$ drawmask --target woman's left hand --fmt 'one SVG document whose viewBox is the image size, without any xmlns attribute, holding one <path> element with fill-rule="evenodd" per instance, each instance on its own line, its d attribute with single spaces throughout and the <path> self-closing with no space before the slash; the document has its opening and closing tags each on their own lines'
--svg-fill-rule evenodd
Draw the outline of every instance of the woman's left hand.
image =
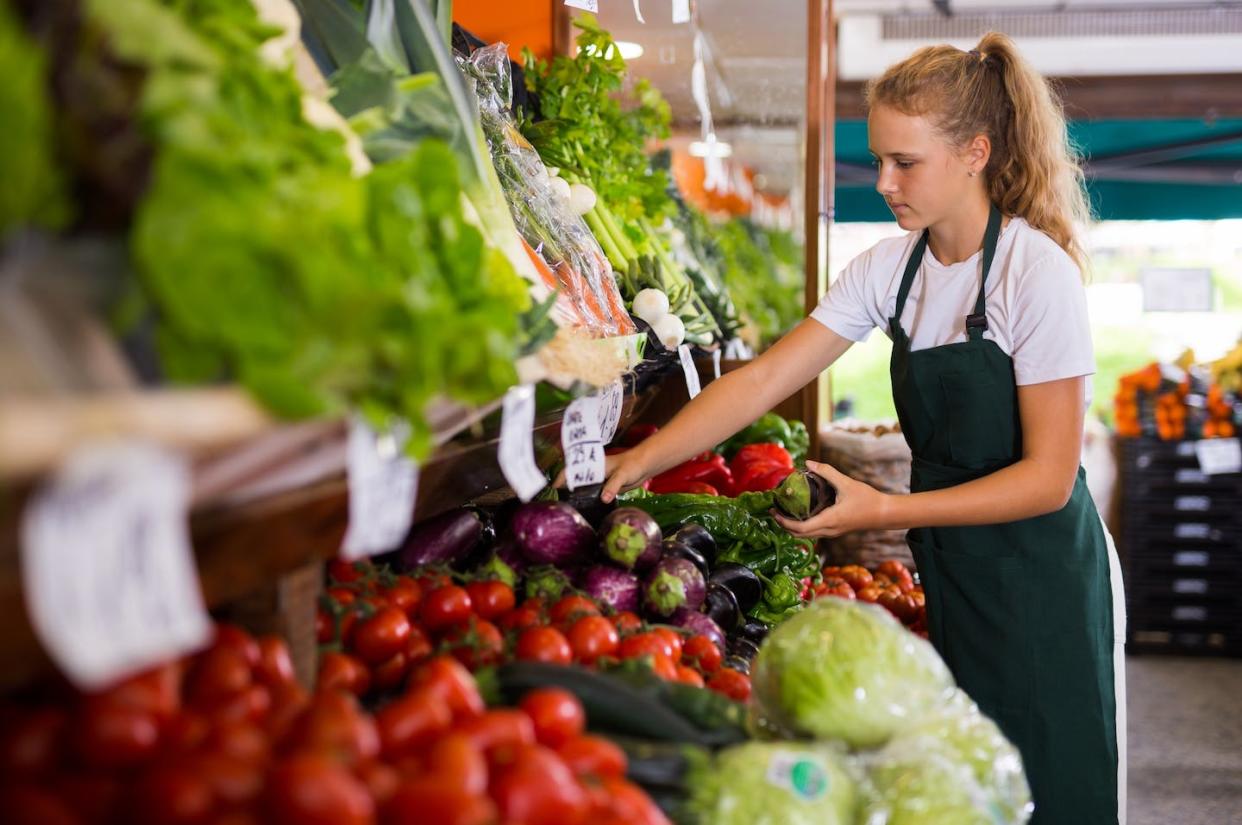
<svg viewBox="0 0 1242 825">
<path fill-rule="evenodd" d="M 856 530 L 881 528 L 891 497 L 866 484 L 850 478 L 829 465 L 811 461 L 806 461 L 807 469 L 822 477 L 837 489 L 836 503 L 805 521 L 799 521 L 787 518 L 774 511 L 773 515 L 777 522 L 796 538 L 834 538 Z"/>
</svg>

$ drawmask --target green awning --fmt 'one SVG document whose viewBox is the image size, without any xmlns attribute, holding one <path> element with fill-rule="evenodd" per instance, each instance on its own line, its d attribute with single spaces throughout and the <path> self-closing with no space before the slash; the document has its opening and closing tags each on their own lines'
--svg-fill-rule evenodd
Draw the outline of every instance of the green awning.
<svg viewBox="0 0 1242 825">
<path fill-rule="evenodd" d="M 1082 121 L 1070 123 L 1071 137 L 1086 159 L 1088 186 L 1096 217 L 1107 220 L 1166 220 L 1242 218 L 1242 119 L 1204 120 L 1178 119 L 1174 120 L 1136 120 Z M 835 221 L 891 221 L 893 217 L 873 187 L 875 175 L 868 152 L 865 121 L 838 121 L 836 128 L 837 177 Z"/>
</svg>

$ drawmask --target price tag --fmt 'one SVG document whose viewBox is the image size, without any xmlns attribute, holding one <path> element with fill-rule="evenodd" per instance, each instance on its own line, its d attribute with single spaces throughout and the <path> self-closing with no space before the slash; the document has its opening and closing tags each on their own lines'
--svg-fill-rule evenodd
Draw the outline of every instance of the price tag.
<svg viewBox="0 0 1242 825">
<path fill-rule="evenodd" d="M 66 675 L 82 690 L 99 689 L 137 671 L 196 650 L 209 642 L 211 633 L 189 543 L 186 517 L 191 485 L 184 460 L 144 444 L 119 444 L 91 448 L 75 454 L 51 483 L 37 492 L 24 514 L 22 526 L 22 577 L 31 623 L 44 646 Z"/>
<path fill-rule="evenodd" d="M 641 10 L 640 4 L 640 0 L 633 0 L 634 11 L 636 16 L 637 21 L 641 24 L 645 24 L 645 20 Z"/>
<path fill-rule="evenodd" d="M 624 388 L 622 383 L 620 378 L 603 389 L 599 394 L 601 442 L 605 445 L 610 444 L 615 436 L 622 412 L 624 403 Z"/>
<path fill-rule="evenodd" d="M 693 400 L 701 391 L 701 386 L 697 368 L 695 364 L 688 345 L 683 344 L 678 347 L 678 352 L 684 375 L 689 398 Z"/>
<path fill-rule="evenodd" d="M 721 378 L 721 371 L 722 351 L 718 347 L 712 354 L 713 371 L 715 380 Z"/>
<path fill-rule="evenodd" d="M 510 486 L 523 502 L 528 502 L 547 485 L 547 480 L 535 461 L 532 439 L 535 411 L 534 390 L 529 384 L 510 388 L 504 397 L 501 433 L 498 457 L 501 469 Z"/>
<path fill-rule="evenodd" d="M 740 338 L 733 338 L 726 344 L 725 351 L 725 357 L 733 360 L 744 359 L 748 357 L 747 347 Z"/>
<path fill-rule="evenodd" d="M 689 21 L 691 17 L 690 8 L 690 0 L 672 0 L 672 23 L 677 24 L 684 23 Z"/>
<path fill-rule="evenodd" d="M 1206 439 L 1195 442 L 1195 449 L 1202 472 L 1207 475 L 1238 473 L 1242 471 L 1242 448 L 1238 438 L 1224 438 L 1220 439 Z"/>
<path fill-rule="evenodd" d="M 598 0 L 565 0 L 564 5 L 594 13 L 598 13 Z"/>
<path fill-rule="evenodd" d="M 566 468 L 566 483 L 570 490 L 602 483 L 605 477 L 605 457 L 600 428 L 599 398 L 587 395 L 572 402 L 566 411 L 562 426 L 561 436 Z"/>
<path fill-rule="evenodd" d="M 404 455 L 403 449 L 408 436 L 408 425 L 398 425 L 386 433 L 378 433 L 359 417 L 351 419 L 347 448 L 347 464 L 349 499 L 349 523 L 341 551 L 342 559 L 355 560 L 393 549 L 404 539 L 411 526 L 418 486 L 419 469 L 417 464 Z"/>
</svg>

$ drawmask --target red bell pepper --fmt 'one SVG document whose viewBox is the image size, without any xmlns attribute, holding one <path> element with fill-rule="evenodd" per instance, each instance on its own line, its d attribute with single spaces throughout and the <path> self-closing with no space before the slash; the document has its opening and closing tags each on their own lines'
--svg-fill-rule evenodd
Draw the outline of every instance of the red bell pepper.
<svg viewBox="0 0 1242 825">
<path fill-rule="evenodd" d="M 784 467 L 791 471 L 794 469 L 794 462 L 788 451 L 779 444 L 770 443 L 744 445 L 734 457 L 731 467 L 735 475 L 739 474 L 747 465 L 758 463 L 766 463 Z"/>
<path fill-rule="evenodd" d="M 746 469 L 748 471 L 740 478 L 735 480 L 734 495 L 746 492 L 765 492 L 776 488 L 792 471 L 782 467 L 774 467 L 770 465 L 756 465 Z"/>
<path fill-rule="evenodd" d="M 732 474 L 722 456 L 712 454 L 709 459 L 687 461 L 651 479 L 651 491 L 656 493 L 687 492 L 684 488 L 686 484 L 699 482 L 710 485 L 717 490 L 728 489 L 732 486 Z"/>
</svg>

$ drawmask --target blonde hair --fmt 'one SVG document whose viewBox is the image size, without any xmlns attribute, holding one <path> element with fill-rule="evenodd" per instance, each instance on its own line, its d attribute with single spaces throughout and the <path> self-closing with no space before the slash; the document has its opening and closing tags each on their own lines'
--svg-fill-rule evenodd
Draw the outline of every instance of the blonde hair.
<svg viewBox="0 0 1242 825">
<path fill-rule="evenodd" d="M 907 115 L 926 116 L 941 136 L 954 146 L 964 146 L 976 135 L 985 134 L 991 142 L 992 152 L 984 173 L 990 198 L 1003 213 L 1020 217 L 1049 236 L 1073 258 L 1085 274 L 1088 268 L 1087 256 L 1076 231 L 1091 218 L 1077 154 L 1069 142 L 1065 117 L 1059 97 L 1046 80 L 1019 54 L 1013 41 L 1004 34 L 993 32 L 984 35 L 976 48 L 968 53 L 947 45 L 924 47 L 868 84 L 866 98 L 867 106 L 887 105 Z"/>
</svg>

